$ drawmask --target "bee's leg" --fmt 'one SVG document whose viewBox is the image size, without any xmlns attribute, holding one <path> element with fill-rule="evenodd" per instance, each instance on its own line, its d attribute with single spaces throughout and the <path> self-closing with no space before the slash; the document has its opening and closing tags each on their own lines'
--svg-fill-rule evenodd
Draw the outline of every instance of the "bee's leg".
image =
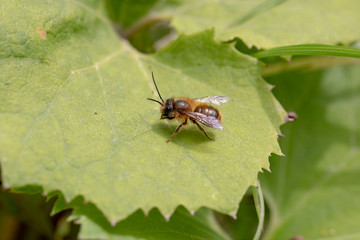
<svg viewBox="0 0 360 240">
<path fill-rule="evenodd" d="M 170 139 L 167 140 L 167 142 L 170 142 L 176 134 L 177 134 L 181 127 L 187 124 L 187 119 L 177 127 L 175 131 L 170 138 Z"/>
<path fill-rule="evenodd" d="M 192 120 L 198 127 L 207 137 L 209 139 L 213 141 L 215 141 L 215 139 L 214 138 L 210 138 L 208 134 L 207 134 L 205 130 L 197 121 L 193 120 Z"/>
</svg>

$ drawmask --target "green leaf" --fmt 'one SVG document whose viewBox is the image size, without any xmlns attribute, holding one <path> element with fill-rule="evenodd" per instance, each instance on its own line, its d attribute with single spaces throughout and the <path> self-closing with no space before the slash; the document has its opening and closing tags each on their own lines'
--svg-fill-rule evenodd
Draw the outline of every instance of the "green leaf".
<svg viewBox="0 0 360 240">
<path fill-rule="evenodd" d="M 264 1 L 260 2 L 259 0 L 260 3 L 248 11 L 246 14 L 235 20 L 230 24 L 229 23 L 228 27 L 239 25 L 240 25 L 253 18 L 260 14 L 265 12 L 278 5 L 288 0 L 266 0 L 268 1 Z"/>
<path fill-rule="evenodd" d="M 164 6 L 158 7 L 160 13 L 167 18 L 172 16 L 172 24 L 179 33 L 194 33 L 209 28 L 214 28 L 216 32 L 216 38 L 225 41 L 238 37 L 242 39 L 248 46 L 254 46 L 265 49 L 289 45 L 293 45 L 315 43 L 320 43 L 333 45 L 339 43 L 348 44 L 359 39 L 360 31 L 356 23 L 360 22 L 360 16 L 357 11 L 360 7 L 360 2 L 356 0 L 312 0 L 292 1 L 270 0 L 266 1 L 262 0 L 246 1 L 199 1 L 196 2 L 192 1 L 181 1 L 178 5 L 164 3 Z"/>
<path fill-rule="evenodd" d="M 149 13 L 150 11 L 159 0 L 152 0 L 132 1 L 124 0 L 126 1 L 109 0 L 105 0 L 105 4 L 108 16 L 110 17 L 110 19 L 121 26 L 122 30 L 130 28 L 131 26 Z"/>
<path fill-rule="evenodd" d="M 0 239 L 10 239 L 15 237 L 21 226 L 22 228 L 27 230 L 22 232 L 24 238 L 30 238 L 30 236 L 40 238 L 40 237 L 49 239 L 53 239 L 54 233 L 52 223 L 49 216 L 53 204 L 50 202 L 45 203 L 45 199 L 38 194 L 37 195 L 29 194 L 17 194 L 6 191 L 0 190 Z"/>
<path fill-rule="evenodd" d="M 359 239 L 360 185 L 359 179 L 360 171 L 360 110 L 360 68 L 358 64 L 352 66 L 340 67 L 314 72 L 300 72 L 296 71 L 270 78 L 270 82 L 277 85 L 274 91 L 279 100 L 285 104 L 287 109 L 295 111 L 298 115 L 298 120 L 283 127 L 285 137 L 281 142 L 282 147 L 287 157 L 280 159 L 276 157 L 271 159 L 272 173 L 261 177 L 261 182 L 264 194 L 270 208 L 271 216 L 266 239 L 289 239 L 296 236 L 301 236 L 305 239 Z"/>
<path fill-rule="evenodd" d="M 119 39 L 108 20 L 97 10 L 98 2 L 57 1 L 51 4 L 46 1 L 25 1 L 20 5 L 8 0 L 1 5 L 1 29 L 0 90 L 0 158 L 4 185 L 11 188 L 32 185 L 42 187 L 45 193 L 56 190 L 63 192 L 67 201 L 79 196 L 92 203 L 113 222 L 125 218 L 138 209 L 143 209 L 146 214 L 155 206 L 168 218 L 180 204 L 192 212 L 205 205 L 225 214 L 235 214 L 239 202 L 249 185 L 256 184 L 258 170 L 269 168 L 268 157 L 271 153 L 281 154 L 277 139 L 285 113 L 270 91 L 270 87 L 260 77 L 261 68 L 256 59 L 240 54 L 229 45 L 217 43 L 213 39 L 213 32 L 209 31 L 189 36 L 183 36 L 155 55 L 140 55 L 125 42 Z M 210 141 L 193 125 L 181 131 L 171 143 L 165 143 L 179 123 L 174 121 L 168 123 L 159 120 L 158 104 L 146 100 L 147 97 L 158 98 L 150 78 L 153 70 L 160 90 L 164 97 L 185 96 L 192 98 L 213 95 L 226 95 L 232 100 L 220 107 L 223 117 L 224 130 L 206 129 L 210 136 L 216 138 L 215 142 Z M 33 191 L 34 187 L 22 187 L 22 192 Z"/>
<path fill-rule="evenodd" d="M 265 214 L 265 208 L 264 199 L 262 191 L 260 184 L 260 182 L 258 182 L 256 187 L 254 186 L 253 185 L 252 189 L 254 200 L 255 206 L 259 222 L 258 225 L 256 232 L 256 233 L 253 239 L 256 240 L 260 239 L 261 234 L 262 236 L 264 226 Z"/>
<path fill-rule="evenodd" d="M 356 48 L 347 47 L 341 46 L 335 46 L 320 44 L 305 44 L 301 45 L 287 46 L 275 48 L 259 52 L 252 54 L 253 57 L 260 58 L 279 56 L 298 55 L 317 55 L 338 56 L 349 57 L 360 58 L 360 49 Z"/>
<path fill-rule="evenodd" d="M 227 215 L 216 213 L 215 214 L 217 221 L 222 228 L 232 237 L 230 238 L 236 240 L 249 239 L 253 239 L 256 233 L 258 224 L 258 218 L 257 213 L 255 207 L 254 198 L 251 193 L 251 187 L 243 198 L 240 203 L 238 212 L 237 212 L 236 216 L 231 217 Z"/>
<path fill-rule="evenodd" d="M 183 207 L 179 207 L 170 218 L 166 221 L 157 209 L 153 209 L 145 216 L 141 209 L 135 212 L 126 219 L 121 221 L 116 224 L 111 225 L 98 208 L 92 203 L 84 203 L 84 199 L 80 197 L 75 198 L 74 200 L 67 204 L 61 193 L 57 192 L 53 192 L 48 195 L 49 198 L 56 196 L 59 197 L 53 210 L 56 212 L 60 210 L 70 208 L 74 209 L 72 216 L 77 222 L 82 224 L 82 228 L 79 237 L 83 239 L 95 238 L 98 239 L 183 239 L 227 239 L 229 238 L 217 229 L 212 210 L 202 208 L 192 215 Z"/>
</svg>

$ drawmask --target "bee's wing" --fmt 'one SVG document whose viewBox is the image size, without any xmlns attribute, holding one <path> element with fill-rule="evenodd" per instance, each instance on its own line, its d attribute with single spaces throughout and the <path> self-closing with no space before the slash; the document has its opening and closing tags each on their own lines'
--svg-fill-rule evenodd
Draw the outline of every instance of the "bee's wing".
<svg viewBox="0 0 360 240">
<path fill-rule="evenodd" d="M 228 97 L 224 96 L 209 96 L 205 97 L 192 99 L 195 101 L 205 103 L 209 103 L 217 105 L 221 105 L 219 104 L 224 103 L 228 101 L 229 99 Z"/>
<path fill-rule="evenodd" d="M 207 126 L 212 128 L 219 129 L 223 129 L 223 127 L 218 119 L 212 116 L 207 116 L 203 114 L 196 112 L 187 112 L 183 113 L 185 114 L 191 118 L 198 121 Z"/>
</svg>

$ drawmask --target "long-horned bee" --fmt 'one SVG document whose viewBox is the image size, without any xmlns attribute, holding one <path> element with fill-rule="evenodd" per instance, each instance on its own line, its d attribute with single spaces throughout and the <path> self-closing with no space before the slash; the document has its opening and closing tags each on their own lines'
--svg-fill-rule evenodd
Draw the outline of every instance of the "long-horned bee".
<svg viewBox="0 0 360 240">
<path fill-rule="evenodd" d="M 223 129 L 221 122 L 222 117 L 220 111 L 209 104 L 209 103 L 217 105 L 227 102 L 230 98 L 223 96 L 210 96 L 201 98 L 197 98 L 193 99 L 183 97 L 177 98 L 170 98 L 164 101 L 159 91 L 155 81 L 153 73 L 152 74 L 152 78 L 159 97 L 161 102 L 155 99 L 147 98 L 147 100 L 151 100 L 160 104 L 161 119 L 168 119 L 170 120 L 175 118 L 182 122 L 176 129 L 172 135 L 167 141 L 167 142 L 171 141 L 181 128 L 186 125 L 188 118 L 193 123 L 205 134 L 207 138 L 211 140 L 216 140 L 210 137 L 205 130 L 198 122 L 202 123 L 206 126 L 217 129 Z"/>
</svg>

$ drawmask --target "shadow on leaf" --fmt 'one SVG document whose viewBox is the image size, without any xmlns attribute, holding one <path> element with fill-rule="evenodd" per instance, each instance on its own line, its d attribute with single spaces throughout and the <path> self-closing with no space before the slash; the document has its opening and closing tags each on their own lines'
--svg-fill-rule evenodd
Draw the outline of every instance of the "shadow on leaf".
<svg viewBox="0 0 360 240">
<path fill-rule="evenodd" d="M 197 127 L 190 123 L 189 122 L 188 126 L 182 128 L 173 139 L 171 142 L 180 145 L 193 145 L 200 144 L 205 142 L 209 142 L 209 143 L 213 142 L 206 137 Z M 165 141 L 171 137 L 171 136 L 174 132 L 177 126 L 178 125 L 174 126 L 172 125 L 170 126 L 160 122 L 152 125 L 151 126 L 154 132 L 163 137 Z M 205 130 L 211 138 L 212 138 L 216 137 L 214 135 L 209 128 L 205 129 Z"/>
</svg>

